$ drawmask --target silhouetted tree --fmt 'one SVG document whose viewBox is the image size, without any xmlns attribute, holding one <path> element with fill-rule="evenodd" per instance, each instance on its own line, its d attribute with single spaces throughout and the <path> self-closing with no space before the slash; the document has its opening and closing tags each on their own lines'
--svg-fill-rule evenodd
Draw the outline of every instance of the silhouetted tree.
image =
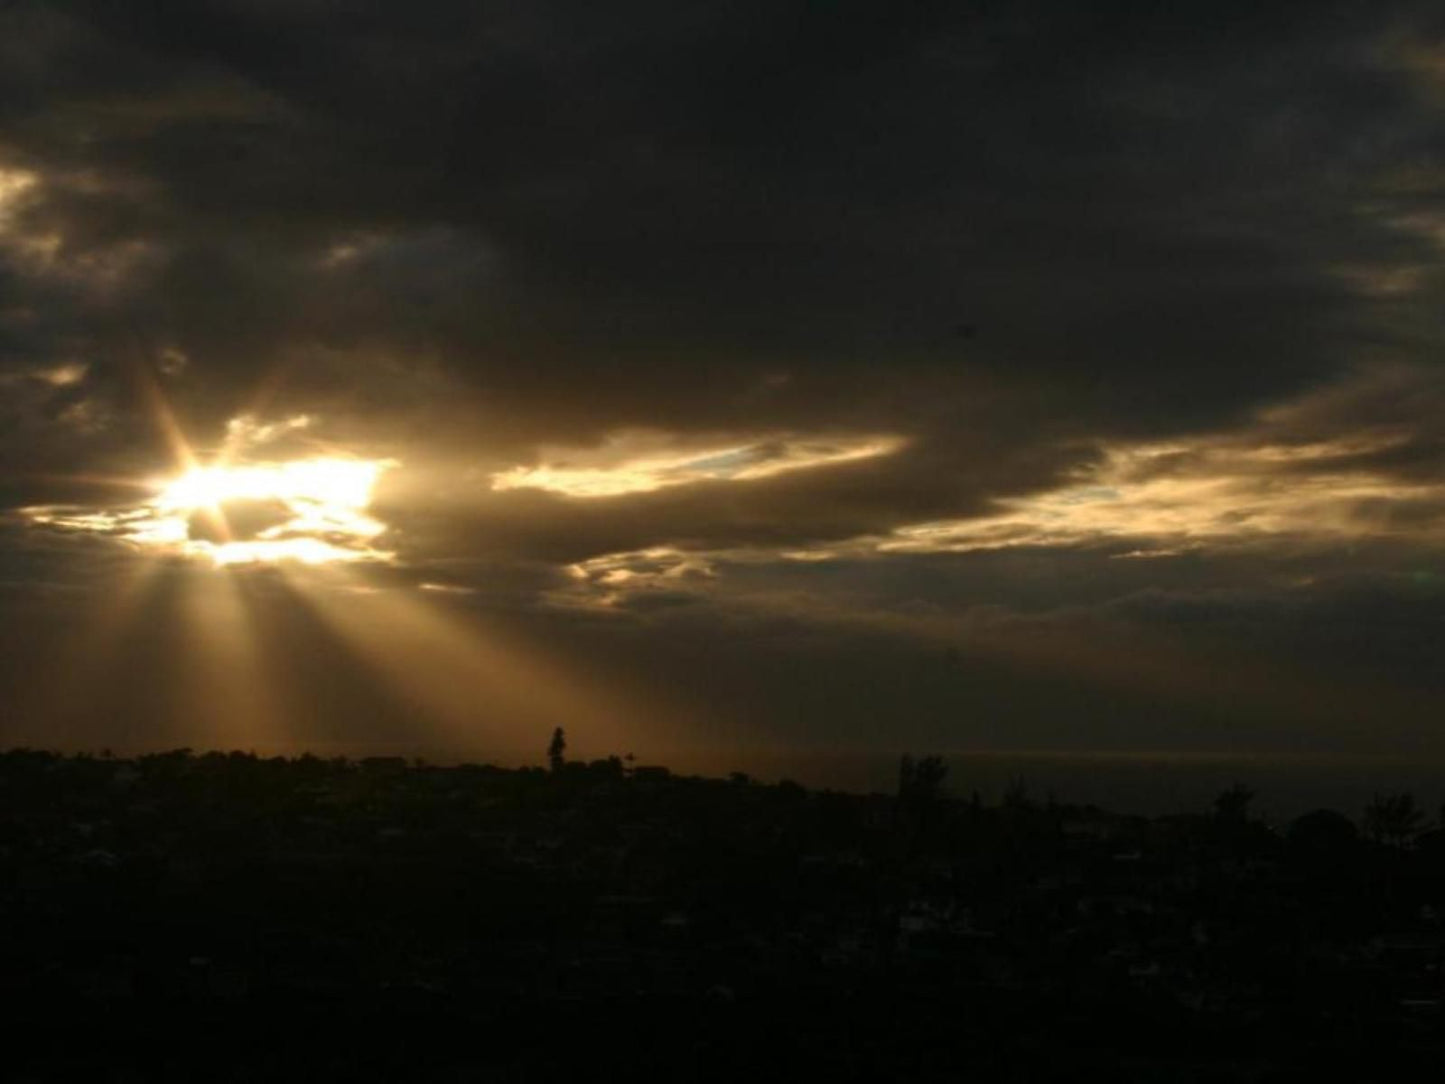
<svg viewBox="0 0 1445 1084">
<path fill-rule="evenodd" d="M 931 803 L 941 796 L 943 782 L 947 775 L 947 767 L 941 756 L 931 755 L 915 760 L 911 755 L 905 754 L 900 758 L 898 797 L 903 804 L 918 805 Z"/>
<path fill-rule="evenodd" d="M 1016 815 L 1032 811 L 1036 808 L 1036 804 L 1029 794 L 1026 781 L 1021 775 L 1011 778 L 1002 795 L 1000 805 L 1005 811 Z"/>
<path fill-rule="evenodd" d="M 1375 841 L 1396 847 L 1404 847 L 1420 832 L 1425 815 L 1417 805 L 1413 795 L 1406 793 L 1385 794 L 1376 794 L 1366 808 L 1364 814 L 1364 828 L 1367 835 Z"/>
<path fill-rule="evenodd" d="M 906 754 L 900 758 L 898 793 L 896 811 L 899 826 L 911 840 L 911 846 L 919 845 L 923 837 L 930 834 L 938 821 L 944 782 L 948 768 L 940 756 L 926 756 L 918 759 Z"/>
<path fill-rule="evenodd" d="M 1250 806 L 1257 793 L 1244 784 L 1236 782 L 1217 795 L 1213 803 L 1213 814 L 1217 820 L 1232 823 L 1241 823 L 1249 819 Z"/>
<path fill-rule="evenodd" d="M 560 772 L 565 764 L 566 739 L 563 728 L 557 727 L 554 731 L 547 752 L 550 767 L 553 772 Z"/>
</svg>

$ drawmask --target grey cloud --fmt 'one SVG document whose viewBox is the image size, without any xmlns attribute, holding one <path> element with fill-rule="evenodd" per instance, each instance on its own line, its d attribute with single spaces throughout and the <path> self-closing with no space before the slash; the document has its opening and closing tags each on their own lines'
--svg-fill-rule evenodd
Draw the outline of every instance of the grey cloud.
<svg viewBox="0 0 1445 1084">
<path fill-rule="evenodd" d="M 1118 24 L 1035 7 L 1011 18 L 922 5 L 887 16 L 862 9 L 738 8 L 685 17 L 644 4 L 600 22 L 568 6 L 435 10 L 432 21 L 270 10 L 221 3 L 124 17 L 102 5 L 70 9 L 70 44 L 45 72 L 44 96 L 22 95 L 9 138 L 69 165 L 139 178 L 138 188 L 55 210 L 75 235 L 142 233 L 173 246 L 159 321 L 213 368 L 262 367 L 294 336 L 428 345 L 479 384 L 546 418 L 565 383 L 594 379 L 609 409 L 642 395 L 641 412 L 682 424 L 690 411 L 756 410 L 756 404 L 696 403 L 698 387 L 786 365 L 809 371 L 793 410 L 828 411 L 889 384 L 882 365 L 979 367 L 1005 382 L 1019 367 L 1068 385 L 1076 413 L 1098 425 L 1180 424 L 1295 385 L 1339 362 L 1336 313 L 1354 306 L 1320 264 L 1371 244 L 1368 228 L 1340 223 L 1349 185 L 1308 175 L 1308 150 L 1365 177 L 1378 165 L 1331 146 L 1342 113 L 1352 133 L 1400 111 L 1400 90 L 1338 49 L 1295 74 L 1248 78 L 1215 47 L 1167 72 L 1142 47 L 1165 32 L 1157 25 L 1128 47 L 1137 19 Z M 481 290 L 464 275 L 433 283 L 406 264 L 374 269 L 389 289 L 360 291 L 304 272 L 305 260 L 353 232 L 442 226 L 473 236 L 478 254 L 500 253 L 504 279 Z M 1233 152 L 1209 94 L 1222 66 L 1231 79 L 1229 123 L 1268 102 L 1257 128 L 1288 112 L 1295 148 L 1262 164 L 1260 146 Z M 1225 35 L 1256 58 L 1289 41 L 1287 27 L 1266 20 Z M 54 142 L 60 108 L 80 109 L 93 138 L 67 146 Z M 153 103 L 144 132 L 97 104 L 117 98 Z M 1145 89 L 1162 80 L 1176 89 L 1176 116 L 1149 117 Z M 1181 368 L 1207 364 L 1211 375 L 1182 394 L 1160 357 Z M 1311 85 L 1343 66 L 1368 85 Z M 962 320 L 983 329 L 969 344 L 948 335 Z M 1061 48 L 1079 35 L 1101 49 Z"/>
<path fill-rule="evenodd" d="M 1433 487 L 1441 479 L 1441 101 L 1423 62 L 1445 29 L 1424 5 L 1169 5 L 562 2 L 369 6 L 232 0 L 134 5 L 17 2 L 0 10 L 0 169 L 33 172 L 37 182 L 0 230 L 0 505 L 120 506 L 174 458 L 155 416 L 162 399 L 201 452 L 217 449 L 233 416 L 319 419 L 271 451 L 334 446 L 399 461 L 375 502 L 404 568 L 371 571 L 384 589 L 462 588 L 446 605 L 504 612 L 626 669 L 684 628 L 672 662 L 696 674 L 714 621 L 731 630 L 724 701 L 790 705 L 804 729 L 868 729 L 855 685 L 906 686 L 923 713 L 961 710 L 966 700 L 916 647 L 971 628 L 1086 645 L 1092 622 L 1120 632 L 1115 656 L 1160 627 L 1205 650 L 1238 630 L 1262 655 L 1348 659 L 1348 644 L 1310 639 L 1309 624 L 1380 631 L 1366 657 L 1403 682 L 1435 611 L 1400 585 L 1432 563 L 1439 512 L 1429 494 L 1332 504 L 1358 537 L 1125 559 L 1151 539 L 1073 538 L 986 554 L 865 553 L 847 546 L 926 522 L 979 521 L 1009 501 L 1057 493 L 1139 441 L 1182 446 L 1132 477 L 1177 478 L 1227 450 L 1244 498 L 1354 471 L 1387 485 Z M 495 472 L 536 465 L 546 446 L 589 447 L 639 426 L 679 439 L 890 433 L 908 442 L 895 454 L 742 482 L 703 481 L 593 502 L 490 487 Z M 666 546 L 715 571 L 680 582 L 649 568 L 608 613 L 550 604 L 574 587 L 565 565 Z M 106 578 L 125 557 L 73 535 L 0 534 L 0 579 Z M 1089 681 L 1075 673 L 1022 709 L 1030 671 L 1022 656 L 980 662 L 979 695 L 1020 725 L 1067 703 Z M 1100 732 L 1141 734 L 1153 692 L 1116 702 L 1128 726 L 1092 710 Z M 1326 605 L 1324 581 L 1371 576 L 1384 593 Z M 806 658 L 813 699 L 767 653 Z M 1254 452 L 1316 444 L 1327 455 L 1249 459 Z M 786 549 L 845 549 L 826 563 L 788 560 Z M 57 387 L 37 373 L 82 364 L 84 377 Z"/>
</svg>

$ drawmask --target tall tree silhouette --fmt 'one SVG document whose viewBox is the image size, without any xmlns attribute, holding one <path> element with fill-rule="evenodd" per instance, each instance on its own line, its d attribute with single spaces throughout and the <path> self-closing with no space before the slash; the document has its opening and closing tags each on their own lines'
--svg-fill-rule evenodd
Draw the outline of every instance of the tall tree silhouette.
<svg viewBox="0 0 1445 1084">
<path fill-rule="evenodd" d="M 947 767 L 942 757 L 930 755 L 916 759 L 908 754 L 900 759 L 897 803 L 896 807 L 900 825 L 911 839 L 911 844 L 915 845 L 936 826 L 944 793 L 943 784 L 947 774 Z"/>
<path fill-rule="evenodd" d="M 1364 813 L 1364 826 L 1366 834 L 1375 841 L 1396 847 L 1404 847 L 1420 832 L 1425 816 L 1410 793 L 1375 794 Z"/>
<path fill-rule="evenodd" d="M 550 767 L 553 772 L 560 772 L 565 762 L 566 739 L 563 728 L 557 727 L 554 731 L 547 752 Z"/>
<path fill-rule="evenodd" d="M 934 755 L 926 756 L 916 760 L 910 755 L 905 754 L 900 758 L 898 792 L 899 801 L 906 805 L 926 805 L 941 797 L 943 785 L 948 769 L 942 757 Z"/>
<path fill-rule="evenodd" d="M 1236 782 L 1218 794 L 1213 801 L 1213 814 L 1217 820 L 1228 823 L 1242 823 L 1249 819 L 1251 804 L 1256 795 L 1254 790 L 1243 784 Z"/>
</svg>

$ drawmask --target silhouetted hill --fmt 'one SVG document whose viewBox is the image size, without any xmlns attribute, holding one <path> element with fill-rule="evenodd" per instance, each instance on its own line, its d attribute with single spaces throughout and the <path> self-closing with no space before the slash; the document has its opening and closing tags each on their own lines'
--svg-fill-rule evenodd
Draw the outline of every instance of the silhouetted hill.
<svg viewBox="0 0 1445 1084">
<path fill-rule="evenodd" d="M 897 795 L 855 795 L 627 767 L 620 759 L 519 770 L 374 759 L 359 762 L 180 751 L 125 760 L 18 750 L 0 755 L 0 984 L 17 1009 L 7 1059 L 13 1079 L 539 1080 L 565 1077 L 951 1079 L 966 1073 L 992 1080 L 1293 1080 L 1331 1068 L 1370 1080 L 1387 1064 L 1426 1066 L 1445 1054 L 1442 1011 L 1445 953 L 1445 840 L 1403 796 L 1381 796 L 1360 827 L 1332 810 L 1307 814 L 1279 833 L 1251 816 L 1248 791 L 1226 791 L 1208 813 L 1147 819 L 1031 798 L 1020 785 L 995 806 L 948 796 L 941 761 L 906 761 Z"/>
</svg>

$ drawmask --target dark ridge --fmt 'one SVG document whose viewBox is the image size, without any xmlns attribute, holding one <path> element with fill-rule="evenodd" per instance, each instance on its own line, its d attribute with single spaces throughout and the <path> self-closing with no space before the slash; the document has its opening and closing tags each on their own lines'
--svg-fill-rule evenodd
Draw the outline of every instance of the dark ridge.
<svg viewBox="0 0 1445 1084">
<path fill-rule="evenodd" d="M 6 1078 L 21 1080 L 538 1080 L 563 1078 L 941 1080 L 976 1072 L 990 1080 L 1277 1081 L 1334 1070 L 1374 1080 L 1385 1065 L 1422 1070 L 1444 1056 L 1441 964 L 1445 957 L 1445 834 L 1405 795 L 1379 795 L 1360 826 L 1336 811 L 1316 810 L 1278 831 L 1253 816 L 1251 791 L 1234 786 L 1200 814 L 1147 818 L 1033 797 L 1020 782 L 996 805 L 948 794 L 942 760 L 904 758 L 896 794 L 853 795 L 748 779 L 685 777 L 618 759 L 568 763 L 560 731 L 549 748 L 551 768 L 440 767 L 394 757 L 347 761 L 181 750 L 129 759 L 20 750 L 0 754 L 0 983 L 12 1006 Z"/>
</svg>

